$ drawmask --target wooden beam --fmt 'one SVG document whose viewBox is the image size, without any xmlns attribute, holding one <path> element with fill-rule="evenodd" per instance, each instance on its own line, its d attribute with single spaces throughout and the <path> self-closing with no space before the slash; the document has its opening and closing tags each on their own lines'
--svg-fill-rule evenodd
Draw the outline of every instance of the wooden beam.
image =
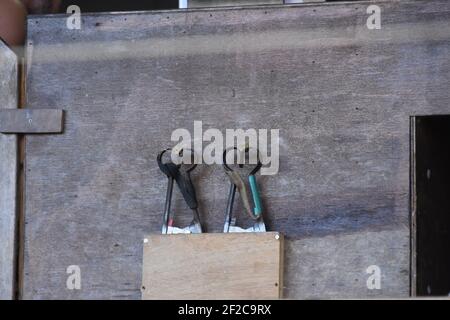
<svg viewBox="0 0 450 320">
<path fill-rule="evenodd" d="M 0 110 L 0 133 L 61 133 L 63 130 L 63 110 L 51 109 L 22 109 L 10 110 Z"/>
<path fill-rule="evenodd" d="M 0 134 L 0 300 L 13 299 L 15 294 L 15 282 L 16 277 L 15 273 L 16 251 L 16 229 L 17 225 L 16 212 L 17 201 L 16 197 L 17 185 L 17 136 Z M 18 74 L 17 57 L 10 48 L 0 40 L 0 109 L 13 109 L 17 108 L 17 84 Z"/>
</svg>

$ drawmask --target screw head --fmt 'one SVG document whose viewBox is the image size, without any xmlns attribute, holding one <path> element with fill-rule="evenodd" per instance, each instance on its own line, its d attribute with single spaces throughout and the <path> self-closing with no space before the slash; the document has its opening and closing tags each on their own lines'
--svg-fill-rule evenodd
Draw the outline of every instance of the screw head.
<svg viewBox="0 0 450 320">
<path fill-rule="evenodd" d="M 146 237 L 143 241 L 144 243 L 148 243 L 149 241 Z"/>
<path fill-rule="evenodd" d="M 275 237 L 276 240 L 279 240 L 280 238 L 279 234 L 276 234 Z"/>
</svg>

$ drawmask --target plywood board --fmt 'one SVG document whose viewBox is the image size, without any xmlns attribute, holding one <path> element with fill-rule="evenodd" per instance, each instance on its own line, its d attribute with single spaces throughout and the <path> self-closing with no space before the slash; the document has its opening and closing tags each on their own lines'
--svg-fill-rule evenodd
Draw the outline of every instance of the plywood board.
<svg viewBox="0 0 450 320">
<path fill-rule="evenodd" d="M 154 235 L 147 237 L 144 241 L 142 299 L 278 299 L 281 295 L 283 267 L 283 235 L 275 232 L 263 233 L 195 234 L 161 235 Z"/>
<path fill-rule="evenodd" d="M 15 273 L 16 251 L 16 231 L 17 225 L 16 212 L 17 198 L 16 200 L 17 180 L 17 135 L 6 135 L 0 133 L 0 300 L 13 298 L 15 294 L 15 285 L 16 277 Z M 17 58 L 13 51 L 0 39 L 0 109 L 16 109 L 18 106 L 18 71 Z"/>
<path fill-rule="evenodd" d="M 67 30 L 65 16 L 32 16 L 28 22 L 27 58 L 27 104 L 30 108 L 55 107 L 67 110 L 64 135 L 27 137 L 24 287 L 24 298 L 141 299 L 142 240 L 145 235 L 160 232 L 167 181 L 156 166 L 156 153 L 171 145 L 170 138 L 174 129 L 187 128 L 192 132 L 194 119 L 203 121 L 204 129 L 280 129 L 280 170 L 276 176 L 257 177 L 263 198 L 267 228 L 286 234 L 285 297 L 290 298 L 408 297 L 410 288 L 409 169 L 410 115 L 450 113 L 450 2 L 441 0 L 426 1 L 378 1 L 256 7 L 236 9 L 206 9 L 123 14 L 83 14 L 82 30 Z M 219 232 L 223 226 L 229 182 L 221 167 L 201 165 L 192 173 L 200 203 L 200 214 L 209 232 Z M 67 266 L 76 264 L 81 268 L 82 290 L 66 290 Z M 369 30 L 366 25 L 368 4 L 378 4 L 382 12 L 381 30 Z M 378 290 L 368 290 L 366 269 L 377 264 L 382 270 L 382 287 Z M 182 223 L 190 223 L 191 216 L 179 193 L 174 192 L 173 207 Z"/>
</svg>

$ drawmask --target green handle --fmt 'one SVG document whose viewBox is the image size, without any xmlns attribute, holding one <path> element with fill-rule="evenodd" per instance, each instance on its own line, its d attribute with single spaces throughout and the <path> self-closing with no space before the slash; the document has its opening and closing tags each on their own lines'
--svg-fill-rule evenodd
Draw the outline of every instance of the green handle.
<svg viewBox="0 0 450 320">
<path fill-rule="evenodd" d="M 254 175 L 250 175 L 249 177 L 249 181 L 251 189 L 253 199 L 254 203 L 254 214 L 257 218 L 258 217 L 262 214 L 262 207 L 261 200 L 259 192 L 256 181 L 256 177 Z"/>
</svg>

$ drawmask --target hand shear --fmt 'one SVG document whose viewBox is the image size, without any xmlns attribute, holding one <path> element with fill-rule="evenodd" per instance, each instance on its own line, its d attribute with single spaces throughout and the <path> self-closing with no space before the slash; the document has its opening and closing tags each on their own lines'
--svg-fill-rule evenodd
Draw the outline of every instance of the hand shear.
<svg viewBox="0 0 450 320">
<path fill-rule="evenodd" d="M 253 170 L 249 173 L 248 178 L 253 200 L 254 206 L 253 211 L 251 207 L 246 184 L 239 173 L 231 169 L 227 163 L 227 153 L 232 150 L 240 151 L 235 147 L 224 150 L 223 156 L 223 165 L 226 173 L 230 180 L 230 186 L 226 212 L 226 216 L 224 226 L 224 233 L 235 232 L 266 232 L 266 227 L 263 220 L 261 199 L 257 185 L 255 174 L 261 169 L 262 165 L 259 155 L 259 151 L 257 149 L 257 164 Z M 236 219 L 233 215 L 233 207 L 236 191 L 238 189 L 244 209 L 247 213 L 254 220 L 254 225 L 247 229 L 236 226 Z M 250 152 L 247 147 L 244 152 Z"/>
<path fill-rule="evenodd" d="M 202 228 L 198 211 L 198 204 L 194 187 L 192 183 L 190 173 L 198 166 L 194 164 L 187 168 L 184 176 L 181 171 L 181 164 L 177 165 L 170 161 L 163 163 L 162 159 L 164 154 L 172 149 L 167 149 L 160 152 L 157 157 L 157 162 L 160 169 L 168 178 L 168 183 L 164 213 L 162 230 L 162 234 L 193 233 L 202 233 Z M 182 194 L 184 199 L 189 207 L 193 212 L 193 220 L 189 226 L 183 228 L 173 227 L 173 215 L 171 215 L 171 204 L 174 182 L 175 180 Z M 181 149 L 180 154 L 184 151 Z"/>
</svg>

